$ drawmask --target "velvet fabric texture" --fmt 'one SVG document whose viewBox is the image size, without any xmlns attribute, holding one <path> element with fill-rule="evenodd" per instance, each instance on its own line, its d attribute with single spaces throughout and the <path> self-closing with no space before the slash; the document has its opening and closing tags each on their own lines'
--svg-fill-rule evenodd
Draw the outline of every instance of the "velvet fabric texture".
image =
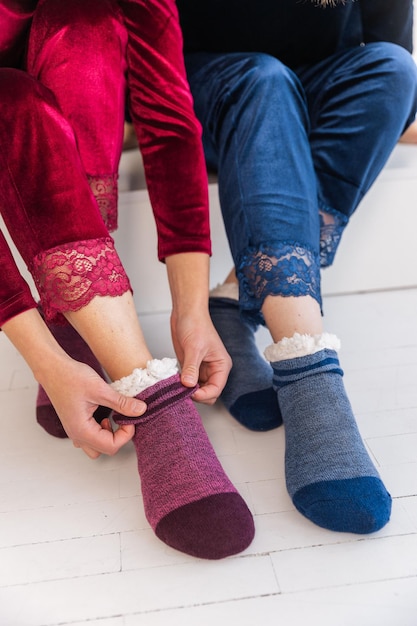
<svg viewBox="0 0 417 626">
<path fill-rule="evenodd" d="M 50 0 L 38 3 L 33 19 L 25 26 L 28 34 L 25 44 L 26 53 L 24 63 L 18 56 L 14 60 L 15 67 L 0 68 L 0 119 L 1 155 L 0 194 L 2 215 L 10 234 L 39 287 L 45 283 L 45 275 L 40 275 L 38 270 L 51 271 L 36 260 L 48 251 L 79 246 L 80 242 L 95 242 L 100 251 L 110 246 L 115 259 L 118 259 L 98 208 L 98 194 L 92 193 L 89 177 L 100 180 L 116 173 L 121 149 L 125 84 L 124 72 L 127 36 L 117 5 L 113 1 L 77 0 L 67 6 Z M 1 324 L 11 316 L 28 308 L 26 287 L 14 268 L 8 272 L 10 261 L 2 239 L 2 283 L 9 283 L 8 288 L 25 295 L 13 312 L 4 311 L 1 300 Z M 62 304 L 56 280 L 57 269 L 52 274 L 54 285 L 47 294 L 39 288 L 40 299 L 53 300 L 53 292 Z M 83 271 L 83 281 L 96 269 L 83 262 L 76 268 Z M 96 114 L 98 84 L 101 88 L 99 120 Z M 68 298 L 62 310 L 76 308 L 75 301 Z M 123 289 L 129 288 L 127 278 L 122 270 Z M 91 287 L 90 298 L 100 292 Z M 108 294 L 112 296 L 114 285 L 109 284 Z M 104 270 L 100 288 L 106 279 Z M 61 285 L 68 291 L 68 286 L 61 280 Z M 2 33 L 7 32 L 7 21 Z M 104 97 L 105 86 L 109 97 Z M 11 287 L 9 276 L 14 276 Z"/>
<path fill-rule="evenodd" d="M 13 66 L 22 60 L 31 19 L 37 4 L 37 0 L 2 0 L 0 4 L 0 67 Z"/>
<path fill-rule="evenodd" d="M 219 196 L 226 231 L 239 283 L 239 302 L 242 314 L 258 321 L 264 300 L 269 296 L 312 296 L 321 305 L 320 267 L 331 265 L 347 222 L 381 171 L 402 133 L 415 117 L 417 104 L 417 68 L 411 54 L 413 15 L 413 0 L 361 0 L 336 3 L 323 9 L 312 0 L 245 0 L 243 8 L 236 0 L 177 0 L 183 30 L 185 60 L 196 112 L 203 127 L 203 139 L 208 166 L 218 173 Z"/>
<path fill-rule="evenodd" d="M 0 8 L 2 23 L 0 34 L 0 139 L 2 147 L 0 158 L 0 195 L 2 215 L 18 249 L 29 266 L 37 255 L 73 242 L 104 239 L 108 234 L 97 205 L 111 229 L 116 227 L 117 171 L 122 146 L 127 74 L 130 112 L 138 134 L 157 225 L 159 258 L 182 252 L 211 252 L 209 233 L 206 169 L 200 139 L 201 129 L 194 115 L 182 58 L 182 42 L 174 0 L 145 1 L 80 0 L 64 3 L 54 0 L 35 2 L 4 2 Z M 19 276 L 5 242 L 0 239 L 0 258 L 3 272 L 0 308 L 0 323 L 33 304 L 23 280 Z M 10 308 L 10 302 L 21 302 Z"/>
<path fill-rule="evenodd" d="M 21 275 L 2 232 L 0 232 L 0 270 L 2 279 L 0 281 L 0 327 L 8 320 L 25 311 L 36 307 L 36 303 L 33 298 L 29 286 Z"/>
<path fill-rule="evenodd" d="M 129 110 L 138 138 L 143 159 L 148 189 L 156 221 L 158 233 L 158 255 L 161 260 L 173 254 L 198 251 L 210 254 L 207 172 L 201 141 L 201 127 L 195 116 L 183 60 L 182 37 L 175 0 L 119 0 L 129 37 L 127 50 L 128 72 Z"/>
<path fill-rule="evenodd" d="M 71 127 L 75 137 L 82 164 L 109 230 L 114 230 L 117 225 L 117 170 L 120 157 L 123 137 L 123 110 L 125 98 L 125 82 L 127 34 L 118 8 L 114 0 L 92 0 L 61 3 L 56 0 L 40 0 L 34 15 L 30 31 L 25 68 L 29 74 L 51 91 L 62 114 Z"/>
<path fill-rule="evenodd" d="M 96 295 L 115 295 L 129 288 L 129 284 L 92 194 L 79 157 L 74 135 L 59 110 L 51 93 L 26 73 L 19 70 L 1 69 L 0 74 L 1 103 L 0 128 L 3 149 L 0 156 L 0 193 L 3 219 L 24 260 L 32 272 L 46 310 L 55 313 L 79 308 Z M 108 266 L 101 264 L 101 257 L 108 252 L 119 269 L 116 282 L 108 281 Z M 59 155 L 60 169 L 45 168 L 45 162 L 49 161 L 48 155 Z M 14 265 L 12 269 L 13 283 L 19 292 L 26 293 L 23 279 L 20 285 Z M 8 257 L 5 250 L 1 256 L 5 263 L 2 282 L 9 283 Z M 7 319 L 1 302 L 0 308 L 3 323 Z M 45 261 L 44 256 L 49 261 L 54 253 L 54 265 Z M 39 157 L 39 148 L 43 148 L 44 160 Z M 68 279 L 76 289 L 68 290 Z M 78 255 L 77 262 L 73 263 L 74 252 Z M 96 258 L 88 254 L 92 247 Z M 21 157 L 23 147 L 26 158 Z"/>
</svg>

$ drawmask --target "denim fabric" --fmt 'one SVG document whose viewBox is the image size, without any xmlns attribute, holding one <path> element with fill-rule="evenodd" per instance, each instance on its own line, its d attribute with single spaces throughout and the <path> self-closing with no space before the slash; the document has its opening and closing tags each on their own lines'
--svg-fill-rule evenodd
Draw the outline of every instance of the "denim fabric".
<svg viewBox="0 0 417 626">
<path fill-rule="evenodd" d="M 292 71 L 275 58 L 262 53 L 196 53 L 186 55 L 187 71 L 194 99 L 195 110 L 203 126 L 203 139 L 208 166 L 218 171 L 219 192 L 224 222 L 240 284 L 240 303 L 244 310 L 259 312 L 266 295 L 310 295 L 320 302 L 320 267 L 332 263 L 344 227 L 381 170 L 405 127 L 413 120 L 416 109 L 417 70 L 412 57 L 405 49 L 390 43 L 373 43 L 346 50 L 314 65 L 304 66 Z"/>
</svg>

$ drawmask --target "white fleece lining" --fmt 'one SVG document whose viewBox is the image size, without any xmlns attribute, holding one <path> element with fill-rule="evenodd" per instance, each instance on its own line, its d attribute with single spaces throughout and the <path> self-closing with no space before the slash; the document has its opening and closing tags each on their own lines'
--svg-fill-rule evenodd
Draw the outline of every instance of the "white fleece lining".
<svg viewBox="0 0 417 626">
<path fill-rule="evenodd" d="M 340 350 L 340 341 L 335 335 L 327 333 L 316 335 L 311 335 L 295 333 L 292 338 L 283 338 L 282 340 L 267 347 L 264 352 L 266 359 L 270 362 L 275 362 L 295 358 L 312 354 L 324 349 L 329 349 L 337 351 Z"/>
<path fill-rule="evenodd" d="M 142 391 L 160 381 L 170 377 L 177 373 L 179 370 L 176 359 L 166 357 L 162 359 L 154 359 L 147 362 L 146 368 L 138 368 L 134 369 L 131 375 L 122 378 L 111 383 L 111 386 L 119 393 L 126 396 L 133 397 L 137 395 Z"/>
<path fill-rule="evenodd" d="M 222 283 L 224 284 L 219 284 L 210 291 L 209 296 L 211 297 L 215 297 L 232 299 L 238 301 L 239 297 L 239 288 L 237 283 Z"/>
</svg>

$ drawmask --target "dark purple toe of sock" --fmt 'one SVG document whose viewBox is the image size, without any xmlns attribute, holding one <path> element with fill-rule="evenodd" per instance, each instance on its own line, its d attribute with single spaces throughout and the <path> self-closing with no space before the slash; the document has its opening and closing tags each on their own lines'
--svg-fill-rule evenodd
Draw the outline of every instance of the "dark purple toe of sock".
<svg viewBox="0 0 417 626">
<path fill-rule="evenodd" d="M 241 552 L 249 546 L 254 536 L 254 525 L 253 518 L 244 500 L 236 493 L 221 493 L 207 497 L 174 510 L 160 520 L 155 530 L 156 535 L 169 546 L 195 557 L 206 559 L 221 559 Z"/>
</svg>

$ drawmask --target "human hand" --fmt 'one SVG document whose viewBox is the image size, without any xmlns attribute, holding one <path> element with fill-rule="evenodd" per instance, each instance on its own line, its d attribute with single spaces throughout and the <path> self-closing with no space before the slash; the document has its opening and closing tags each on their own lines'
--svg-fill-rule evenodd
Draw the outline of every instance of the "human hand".
<svg viewBox="0 0 417 626">
<path fill-rule="evenodd" d="M 208 311 L 200 311 L 197 316 L 192 314 L 176 317 L 174 312 L 171 317 L 171 326 L 173 345 L 179 362 L 181 366 L 181 381 L 184 386 L 192 387 L 199 383 L 200 387 L 192 396 L 194 400 L 211 405 L 216 401 L 225 385 L 232 365 L 231 359 L 224 346 L 211 321 Z"/>
<path fill-rule="evenodd" d="M 23 356 L 34 374 L 36 380 L 45 390 L 55 409 L 67 434 L 75 446 L 81 448 L 90 458 L 97 458 L 101 453 L 113 455 L 132 438 L 135 430 L 134 425 L 124 425 L 113 433 L 110 422 L 105 420 L 101 426 L 92 416 L 99 405 L 106 406 L 128 417 L 138 417 L 146 411 L 146 404 L 134 398 L 125 397 L 118 393 L 108 384 L 90 367 L 73 359 L 58 345 L 36 308 L 32 308 L 14 316 L 2 325 L 2 330 Z"/>
<path fill-rule="evenodd" d="M 134 425 L 122 425 L 114 433 L 108 418 L 98 425 L 93 415 L 99 405 L 106 406 L 127 417 L 135 417 L 144 413 L 146 409 L 146 404 L 134 398 L 129 398 L 118 393 L 91 368 L 68 357 L 64 366 L 55 369 L 55 373 L 50 373 L 41 383 L 52 403 L 68 436 L 72 441 L 74 446 L 81 449 L 92 459 L 99 457 L 102 453 L 112 456 L 133 437 L 135 430 Z"/>
</svg>

